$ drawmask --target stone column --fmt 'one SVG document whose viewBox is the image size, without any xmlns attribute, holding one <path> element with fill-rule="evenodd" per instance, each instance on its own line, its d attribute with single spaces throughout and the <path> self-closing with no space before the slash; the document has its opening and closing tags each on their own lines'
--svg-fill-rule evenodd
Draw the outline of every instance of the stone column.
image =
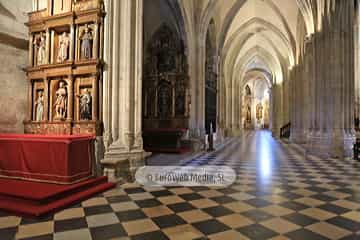
<svg viewBox="0 0 360 240">
<path fill-rule="evenodd" d="M 134 124 L 134 135 L 135 139 L 133 148 L 139 151 L 143 151 L 142 125 L 142 103 L 143 71 L 142 67 L 143 63 L 143 0 L 138 1 L 136 6 L 138 9 L 136 15 L 135 24 L 138 28 L 135 35 L 135 49 L 138 49 L 138 51 L 135 51 L 135 63 L 134 90 L 134 120 L 133 118 Z M 141 158 L 140 161 L 137 161 L 137 164 L 142 165 L 143 163 Z M 134 164 L 133 169 L 137 168 L 136 164 Z"/>
<path fill-rule="evenodd" d="M 330 11 L 326 13 L 322 20 L 323 23 L 321 31 L 315 33 L 315 59 L 314 64 L 316 71 L 313 79 L 314 83 L 314 113 L 312 116 L 312 131 L 309 137 L 308 151 L 325 158 L 330 157 L 347 157 L 352 156 L 352 146 L 355 139 L 354 130 L 354 46 L 354 34 L 353 30 L 354 20 L 354 1 L 334 1 Z"/>
<path fill-rule="evenodd" d="M 228 86 L 226 86 L 226 98 L 225 96 L 226 118 L 225 129 L 226 135 L 228 134 L 231 129 L 232 120 L 231 109 L 232 111 L 231 106 L 232 97 L 231 92 L 232 92 L 230 87 Z"/>
<path fill-rule="evenodd" d="M 105 48 L 105 61 L 110 65 L 111 81 L 109 81 L 110 75 L 105 75 L 104 98 L 109 98 L 103 102 L 109 102 L 111 99 L 111 104 L 104 105 L 105 132 L 112 137 L 104 157 L 101 161 L 105 168 L 105 173 L 113 180 L 121 178 L 128 180 L 132 178 L 137 168 L 144 165 L 144 159 L 146 155 L 142 147 L 141 124 L 142 119 L 141 114 L 142 90 L 142 54 L 143 0 L 124 0 L 120 1 L 108 1 L 108 13 L 111 17 L 107 23 L 105 35 L 112 39 L 111 46 L 106 46 L 112 49 L 111 53 Z M 113 31 L 107 36 L 107 31 Z"/>
<path fill-rule="evenodd" d="M 272 90 L 271 98 L 272 112 L 272 135 L 275 137 L 279 137 L 280 135 L 280 130 L 282 122 L 281 112 L 282 106 L 282 98 L 281 93 L 282 87 L 280 84 L 276 83 L 277 84 L 274 84 L 271 90 Z"/>
<path fill-rule="evenodd" d="M 354 65 L 355 71 L 355 117 L 360 118 L 360 14 L 359 1 L 357 0 L 358 3 L 356 7 L 356 23 L 354 24 L 355 40 L 355 45 L 354 43 L 355 49 L 355 67 Z"/>
<path fill-rule="evenodd" d="M 303 72 L 304 68 L 302 58 L 298 65 L 294 66 L 291 73 L 292 77 L 292 94 L 293 110 L 291 122 L 291 141 L 295 143 L 305 143 L 306 141 L 304 125 L 304 97 L 303 93 L 304 81 L 304 76 Z"/>
<path fill-rule="evenodd" d="M 111 112 L 112 100 L 111 96 L 112 90 L 112 48 L 113 40 L 112 36 L 113 22 L 113 1 L 105 0 L 105 6 L 107 14 L 104 23 L 104 54 L 105 66 L 103 76 L 103 100 L 102 107 L 103 105 L 103 110 L 104 138 L 103 136 L 104 142 L 104 146 L 106 151 L 113 140 L 111 128 L 112 110 Z"/>
</svg>

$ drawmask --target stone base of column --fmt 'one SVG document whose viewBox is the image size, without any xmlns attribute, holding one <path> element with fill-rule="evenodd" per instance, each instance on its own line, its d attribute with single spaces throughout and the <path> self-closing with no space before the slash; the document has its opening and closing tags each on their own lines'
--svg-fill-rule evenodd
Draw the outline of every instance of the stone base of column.
<svg viewBox="0 0 360 240">
<path fill-rule="evenodd" d="M 103 138 L 102 136 L 98 136 L 97 138 L 96 136 L 95 147 L 95 163 L 93 169 L 93 171 L 96 176 L 101 176 L 102 174 L 101 159 L 105 158 L 104 157 L 105 151 L 105 147 L 104 143 Z"/>
<path fill-rule="evenodd" d="M 137 169 L 145 165 L 145 159 L 152 154 L 143 150 L 134 150 L 128 151 L 120 149 L 118 150 L 114 150 L 110 149 L 109 152 L 106 152 L 104 158 L 100 161 L 102 165 L 104 170 L 103 174 L 109 178 L 109 181 L 116 182 L 131 182 L 135 180 L 135 174 Z"/>
<path fill-rule="evenodd" d="M 344 158 L 353 156 L 353 145 L 355 140 L 355 136 L 349 135 L 345 135 L 339 136 L 328 134 L 311 134 L 308 138 L 307 149 L 307 153 L 323 158 Z"/>
<path fill-rule="evenodd" d="M 290 141 L 293 143 L 299 144 L 303 144 L 307 142 L 307 136 L 304 131 L 297 129 L 291 129 L 290 137 Z"/>
<path fill-rule="evenodd" d="M 273 126 L 271 130 L 272 134 L 272 137 L 276 138 L 280 138 L 280 128 L 276 126 Z"/>
<path fill-rule="evenodd" d="M 232 137 L 237 137 L 241 136 L 242 133 L 242 129 L 238 128 L 232 128 L 230 134 L 228 134 Z"/>
<path fill-rule="evenodd" d="M 337 137 L 336 134 L 333 138 L 331 149 L 331 157 L 342 158 L 354 157 L 353 156 L 353 148 L 355 141 L 356 143 L 356 138 L 355 134 L 340 134 L 340 136 L 338 135 Z"/>
</svg>

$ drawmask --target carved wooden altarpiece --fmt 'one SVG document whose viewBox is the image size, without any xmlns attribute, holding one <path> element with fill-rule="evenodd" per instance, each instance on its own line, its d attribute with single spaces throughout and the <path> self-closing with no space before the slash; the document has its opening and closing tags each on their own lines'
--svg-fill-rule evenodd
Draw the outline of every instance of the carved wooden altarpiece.
<svg viewBox="0 0 360 240">
<path fill-rule="evenodd" d="M 143 126 L 145 131 L 148 129 L 171 128 L 188 128 L 189 108 L 190 101 L 189 92 L 189 82 L 187 62 L 183 42 L 174 32 L 174 31 L 164 23 L 154 34 L 151 40 L 146 48 L 146 52 L 143 87 Z"/>
<path fill-rule="evenodd" d="M 85 134 L 102 135 L 101 110 L 102 112 L 101 100 L 104 34 L 103 23 L 105 15 L 103 1 L 99 0 L 49 0 L 47 9 L 29 13 L 29 21 L 27 25 L 29 29 L 29 65 L 27 69 L 27 77 L 30 85 L 28 93 L 29 102 L 28 115 L 25 121 L 25 133 L 42 134 Z"/>
</svg>

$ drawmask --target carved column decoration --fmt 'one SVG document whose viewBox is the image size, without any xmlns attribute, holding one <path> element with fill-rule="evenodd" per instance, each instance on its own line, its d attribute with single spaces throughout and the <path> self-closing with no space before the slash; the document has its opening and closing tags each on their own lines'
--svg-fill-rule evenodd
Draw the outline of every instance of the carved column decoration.
<svg viewBox="0 0 360 240">
<path fill-rule="evenodd" d="M 33 80 L 30 80 L 30 83 L 28 87 L 28 113 L 27 118 L 29 121 L 33 120 L 32 117 L 33 114 L 32 113 L 33 106 L 32 105 L 33 100 L 32 102 L 33 94 L 32 95 L 33 90 Z"/>
<path fill-rule="evenodd" d="M 112 114 L 111 116 L 112 99 L 111 95 L 112 91 L 112 48 L 113 48 L 112 44 L 113 42 L 112 35 L 115 35 L 115 32 L 113 30 L 113 13 L 112 11 L 114 2 L 109 0 L 105 0 L 105 4 L 107 15 L 104 22 L 104 27 L 103 32 L 105 32 L 104 37 L 104 48 L 103 54 L 103 58 L 106 62 L 106 65 L 103 77 L 103 111 L 104 135 L 104 143 L 106 151 L 108 151 L 108 148 L 113 141 L 112 132 Z"/>
<path fill-rule="evenodd" d="M 67 89 L 68 87 L 68 107 L 67 120 L 73 120 L 73 115 L 74 97 L 74 93 L 73 95 L 74 89 L 74 79 L 73 75 L 69 75 L 68 78 L 68 84 Z"/>
<path fill-rule="evenodd" d="M 98 91 L 98 74 L 93 74 L 92 84 L 93 88 L 92 91 L 92 120 L 97 121 L 98 119 L 98 104 L 97 106 L 98 100 Z"/>
<path fill-rule="evenodd" d="M 46 64 L 49 64 L 50 56 L 50 50 L 51 40 L 50 33 L 50 29 L 46 29 Z"/>
<path fill-rule="evenodd" d="M 71 24 L 70 27 L 70 44 L 69 57 L 69 61 L 73 61 L 74 59 L 75 46 L 75 42 L 76 42 L 74 38 L 75 31 L 75 27 L 74 24 Z"/>
<path fill-rule="evenodd" d="M 119 95 L 120 87 L 119 80 L 120 78 L 118 69 L 119 65 L 120 47 L 120 41 L 119 43 L 120 33 L 119 24 L 113 24 L 111 29 L 108 31 L 112 31 L 112 41 L 113 45 L 109 48 L 112 50 L 112 58 L 110 59 L 112 68 L 111 71 L 112 74 L 111 79 L 112 83 L 111 84 L 111 102 L 112 104 L 110 109 L 111 113 L 111 127 L 112 137 L 114 142 L 113 146 L 117 141 L 119 144 L 119 117 L 120 113 L 119 108 L 119 101 L 120 103 Z M 120 1 L 115 1 L 111 4 L 113 4 L 113 8 L 108 10 L 111 10 L 113 16 L 113 20 L 112 22 L 116 23 L 120 23 Z"/>
<path fill-rule="evenodd" d="M 94 26 L 93 33 L 94 33 L 92 54 L 94 59 L 97 59 L 98 58 L 99 48 L 99 41 L 100 43 L 99 36 L 99 24 L 97 21 Z"/>
<path fill-rule="evenodd" d="M 34 44 L 33 46 L 34 42 L 34 35 L 31 33 L 29 33 L 29 57 L 28 62 L 29 66 L 34 66 Z"/>
<path fill-rule="evenodd" d="M 176 91 L 175 86 L 172 86 L 172 108 L 171 117 L 175 118 L 175 110 L 176 104 L 175 106 L 176 102 L 176 97 L 175 99 L 176 95 Z"/>
<path fill-rule="evenodd" d="M 50 45 L 51 51 L 51 58 L 50 62 L 52 65 L 55 61 L 55 56 L 54 49 L 55 51 L 54 47 L 55 49 L 54 45 L 54 41 L 51 41 L 51 47 Z M 54 39 L 55 37 L 55 31 L 53 30 L 51 30 L 51 39 Z"/>
<path fill-rule="evenodd" d="M 102 20 L 100 23 L 100 46 L 104 46 L 104 24 Z M 102 60 L 104 53 L 104 48 L 100 47 L 99 52 L 99 58 L 101 58 Z"/>
<path fill-rule="evenodd" d="M 46 76 L 44 79 L 44 120 L 47 121 L 49 120 L 49 93 L 50 95 L 49 84 L 50 82 L 48 78 Z"/>
</svg>

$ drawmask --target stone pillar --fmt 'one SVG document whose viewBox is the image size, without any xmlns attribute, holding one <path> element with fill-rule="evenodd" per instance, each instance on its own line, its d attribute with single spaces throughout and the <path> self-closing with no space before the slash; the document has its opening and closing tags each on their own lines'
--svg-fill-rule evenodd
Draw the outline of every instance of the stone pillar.
<svg viewBox="0 0 360 240">
<path fill-rule="evenodd" d="M 107 16 L 104 21 L 104 47 L 103 53 L 104 53 L 103 57 L 105 61 L 105 65 L 103 77 L 103 96 L 102 100 L 103 112 L 102 110 L 103 116 L 104 132 L 103 136 L 104 144 L 105 149 L 107 150 L 109 146 L 113 141 L 112 134 L 112 110 L 111 112 L 112 100 L 111 96 L 112 90 L 112 59 L 113 37 L 112 39 L 113 30 L 112 32 L 114 21 L 113 17 L 114 13 L 112 12 L 114 1 L 105 0 L 105 5 Z"/>
<path fill-rule="evenodd" d="M 355 73 L 355 116 L 356 118 L 360 118 L 360 10 L 359 5 L 360 5 L 359 1 L 357 1 L 358 3 L 356 7 L 356 23 L 354 24 L 355 42 L 354 46 L 355 48 L 355 67 L 354 65 Z"/>
<path fill-rule="evenodd" d="M 299 64 L 293 67 L 291 72 L 292 78 L 292 94 L 293 110 L 291 122 L 291 141 L 295 143 L 306 143 L 306 138 L 304 126 L 304 100 L 305 96 L 303 95 L 304 81 L 304 76 L 303 72 L 304 68 L 302 59 Z"/>
<path fill-rule="evenodd" d="M 108 6 L 107 9 L 111 17 L 111 23 L 107 21 L 106 31 L 112 31 L 110 36 L 105 32 L 107 36 L 112 38 L 112 42 L 110 47 L 112 51 L 111 55 L 105 48 L 105 61 L 111 65 L 111 81 L 109 80 L 110 75 L 106 75 L 105 79 L 108 83 L 104 84 L 104 98 L 109 98 L 103 102 L 109 102 L 110 98 L 112 103 L 104 106 L 105 133 L 112 136 L 112 140 L 109 144 L 104 158 L 101 162 L 105 168 L 105 172 L 114 180 L 121 178 L 127 180 L 132 179 L 137 168 L 144 165 L 144 159 L 147 155 L 142 148 L 141 123 L 142 119 L 141 114 L 142 90 L 142 60 L 143 8 L 143 0 L 125 0 L 121 1 L 107 1 Z M 113 7 L 109 7 L 111 3 Z"/>
<path fill-rule="evenodd" d="M 312 80 L 314 83 L 314 95 L 312 100 L 314 101 L 314 112 L 312 115 L 312 131 L 309 135 L 308 151 L 323 157 L 347 157 L 352 156 L 352 147 L 355 139 L 354 130 L 354 46 L 354 34 L 353 30 L 354 20 L 354 1 L 333 1 L 330 10 L 323 18 L 323 22 L 321 31 L 315 33 L 315 59 L 314 64 L 316 71 Z"/>
<path fill-rule="evenodd" d="M 282 98 L 281 94 L 282 90 L 282 86 L 279 84 L 277 83 L 272 86 L 271 102 L 272 112 L 272 135 L 275 137 L 280 137 L 280 130 L 282 122 L 281 112 L 282 106 Z"/>
</svg>

